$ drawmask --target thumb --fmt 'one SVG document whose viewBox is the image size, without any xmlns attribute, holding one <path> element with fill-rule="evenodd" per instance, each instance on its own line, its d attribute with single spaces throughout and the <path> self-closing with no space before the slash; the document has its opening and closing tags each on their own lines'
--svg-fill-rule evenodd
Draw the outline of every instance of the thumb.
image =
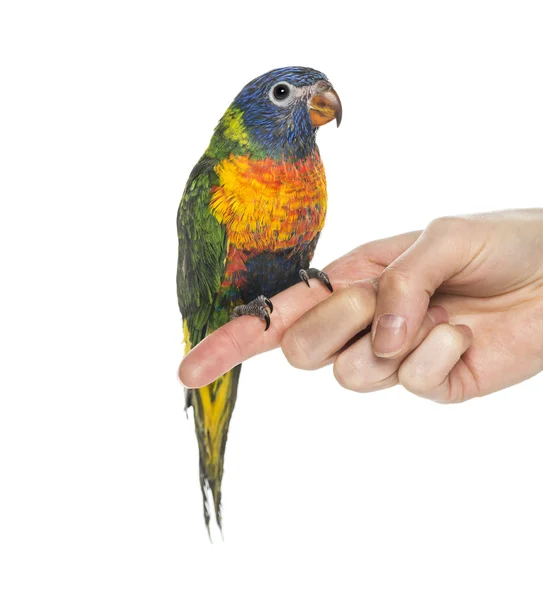
<svg viewBox="0 0 543 600">
<path fill-rule="evenodd" d="M 385 269 L 379 278 L 376 310 L 372 328 L 373 350 L 378 357 L 387 358 L 397 358 L 408 353 L 426 314 L 432 295 L 441 284 L 462 270 L 472 258 L 472 245 L 466 232 L 465 220 L 453 217 L 434 220 L 412 246 L 411 246 Z"/>
</svg>

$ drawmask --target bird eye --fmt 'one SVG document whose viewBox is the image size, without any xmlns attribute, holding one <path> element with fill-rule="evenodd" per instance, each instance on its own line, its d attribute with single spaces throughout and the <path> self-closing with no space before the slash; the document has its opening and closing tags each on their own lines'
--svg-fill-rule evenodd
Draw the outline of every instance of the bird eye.
<svg viewBox="0 0 543 600">
<path fill-rule="evenodd" d="M 270 97 L 273 102 L 278 105 L 284 105 L 291 95 L 291 85 L 285 82 L 281 82 L 272 87 L 270 94 Z"/>
<path fill-rule="evenodd" d="M 279 84 L 274 87 L 273 93 L 276 100 L 283 100 L 287 98 L 289 95 L 290 91 L 288 87 L 284 84 Z"/>
</svg>

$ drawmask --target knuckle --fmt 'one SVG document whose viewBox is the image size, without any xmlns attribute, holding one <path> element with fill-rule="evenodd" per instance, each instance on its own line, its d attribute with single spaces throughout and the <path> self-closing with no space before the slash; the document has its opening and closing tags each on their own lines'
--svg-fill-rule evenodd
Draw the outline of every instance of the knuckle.
<svg viewBox="0 0 543 600">
<path fill-rule="evenodd" d="M 298 335 L 293 329 L 288 329 L 283 337 L 281 344 L 281 348 L 283 353 L 290 365 L 296 368 L 304 370 L 311 370 L 315 367 L 310 354 L 310 348 L 304 342 L 304 338 Z"/>
<path fill-rule="evenodd" d="M 360 380 L 361 372 L 363 365 L 359 357 L 351 352 L 342 352 L 336 359 L 334 363 L 334 374 L 339 376 L 343 381 L 349 381 L 351 385 Z"/>
<path fill-rule="evenodd" d="M 435 219 L 429 223 L 427 230 L 440 236 L 449 235 L 454 235 L 460 231 L 464 231 L 469 221 L 465 217 L 457 216 L 444 216 Z"/>
<path fill-rule="evenodd" d="M 364 357 L 362 352 L 353 352 L 351 348 L 339 354 L 334 363 L 333 370 L 334 376 L 341 386 L 352 391 L 361 392 L 368 392 L 374 390 L 376 385 L 380 385 L 381 381 L 375 381 L 371 378 L 372 372 Z"/>
<path fill-rule="evenodd" d="M 407 390 L 412 393 L 418 395 L 423 395 L 428 389 L 428 381 L 424 377 L 420 377 L 416 370 L 400 367 L 398 374 L 399 383 Z"/>
<path fill-rule="evenodd" d="M 435 373 L 433 377 L 432 370 L 428 368 L 427 363 L 412 365 L 409 360 L 402 364 L 398 372 L 399 383 L 408 391 L 419 396 L 430 397 L 430 392 L 441 382 L 435 380 Z"/>
<path fill-rule="evenodd" d="M 339 355 L 336 359 L 333 366 L 333 373 L 336 380 L 342 387 L 350 391 L 361 393 L 369 393 L 395 386 L 398 382 L 397 372 L 396 370 L 382 378 L 378 378 L 372 377 L 372 372 L 367 364 L 362 357 L 347 352 Z"/>
<path fill-rule="evenodd" d="M 361 285 L 352 285 L 337 292 L 333 301 L 330 299 L 329 307 L 333 305 L 335 313 L 341 316 L 342 321 L 358 327 L 364 328 L 373 315 L 375 299 L 376 294 L 372 284 L 365 284 Z"/>
<path fill-rule="evenodd" d="M 342 353 L 333 364 L 333 373 L 336 380 L 343 388 L 352 391 L 361 391 L 357 381 L 357 368 L 351 360 L 346 360 Z"/>
<path fill-rule="evenodd" d="M 366 294 L 361 288 L 357 287 L 350 287 L 345 289 L 343 293 L 343 297 L 347 305 L 346 309 L 352 311 L 356 315 L 362 313 L 363 309 L 364 309 L 363 298 Z"/>
<path fill-rule="evenodd" d="M 386 269 L 384 270 L 379 279 L 379 289 L 386 288 L 396 290 L 400 292 L 404 292 L 410 288 L 412 283 L 412 277 L 400 266 L 391 265 Z"/>
<path fill-rule="evenodd" d="M 234 353 L 240 356 L 245 356 L 241 345 L 238 339 L 232 332 L 229 327 L 223 327 L 216 330 L 215 335 L 219 336 L 220 335 L 222 336 L 227 344 L 230 345 Z"/>
</svg>

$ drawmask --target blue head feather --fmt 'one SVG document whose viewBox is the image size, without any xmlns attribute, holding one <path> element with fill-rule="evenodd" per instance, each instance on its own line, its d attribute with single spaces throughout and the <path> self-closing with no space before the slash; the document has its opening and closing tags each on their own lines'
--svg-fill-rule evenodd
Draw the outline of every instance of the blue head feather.
<svg viewBox="0 0 543 600">
<path fill-rule="evenodd" d="M 316 148 L 316 130 L 311 121 L 308 108 L 308 91 L 304 93 L 304 88 L 308 89 L 320 81 L 329 82 L 323 73 L 310 68 L 300 67 L 286 67 L 273 70 L 260 76 L 247 84 L 233 102 L 233 106 L 242 112 L 242 119 L 250 139 L 251 145 L 259 153 L 277 160 L 283 159 L 294 160 L 310 155 Z M 271 91 L 279 82 L 286 82 L 295 88 L 297 96 L 289 103 L 283 106 L 276 105 L 269 96 Z"/>
</svg>

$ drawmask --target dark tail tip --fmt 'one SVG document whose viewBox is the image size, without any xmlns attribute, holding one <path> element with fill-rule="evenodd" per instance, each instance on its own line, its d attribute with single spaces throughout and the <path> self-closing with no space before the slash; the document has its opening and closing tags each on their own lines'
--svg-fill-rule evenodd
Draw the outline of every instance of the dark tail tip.
<svg viewBox="0 0 543 600">
<path fill-rule="evenodd" d="M 212 479 L 207 477 L 207 475 L 200 464 L 200 481 L 203 503 L 203 514 L 206 527 L 211 543 L 212 541 L 210 526 L 211 517 L 210 510 L 210 500 L 213 504 L 215 520 L 222 537 L 223 535 L 222 526 L 221 503 L 221 483 L 220 479 Z"/>
<path fill-rule="evenodd" d="M 192 405 L 192 394 L 193 390 L 189 388 L 185 388 L 184 393 L 185 391 L 185 411 L 187 411 Z"/>
</svg>

